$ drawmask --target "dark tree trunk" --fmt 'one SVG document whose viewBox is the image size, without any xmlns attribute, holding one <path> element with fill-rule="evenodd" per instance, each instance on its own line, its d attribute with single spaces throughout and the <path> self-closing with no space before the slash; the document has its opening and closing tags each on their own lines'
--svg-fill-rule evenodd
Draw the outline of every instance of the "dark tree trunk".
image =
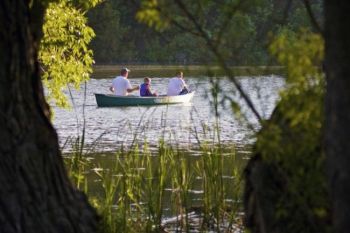
<svg viewBox="0 0 350 233">
<path fill-rule="evenodd" d="M 325 56 L 325 63 L 327 84 L 326 105 L 325 141 L 326 147 L 327 163 L 329 170 L 329 180 L 333 212 L 334 232 L 341 233 L 349 232 L 350 226 L 350 29 L 350 0 L 325 0 L 325 39 L 326 45 Z"/>
<path fill-rule="evenodd" d="M 37 233 L 44 232 L 96 232 L 96 213 L 89 205 L 84 195 L 73 188 L 66 174 L 58 145 L 57 135 L 49 120 L 48 108 L 44 99 L 42 86 L 38 67 L 37 56 L 45 7 L 40 3 L 46 1 L 6 0 L 0 0 L 0 7 L 0 141 L 0 232 L 33 232 Z M 33 3 L 30 9 L 29 2 Z"/>
</svg>

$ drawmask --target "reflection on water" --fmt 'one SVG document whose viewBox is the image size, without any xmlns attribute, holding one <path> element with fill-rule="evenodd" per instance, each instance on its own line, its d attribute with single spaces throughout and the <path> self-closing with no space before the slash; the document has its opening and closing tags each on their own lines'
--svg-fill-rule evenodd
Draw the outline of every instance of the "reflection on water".
<svg viewBox="0 0 350 233">
<path fill-rule="evenodd" d="M 157 145 L 160 138 L 164 138 L 169 143 L 179 144 L 184 147 L 195 144 L 200 140 L 213 140 L 217 138 L 215 127 L 215 114 L 212 106 L 211 85 L 208 77 L 195 78 L 187 77 L 186 81 L 192 89 L 196 89 L 196 93 L 191 104 L 183 105 L 156 106 L 148 107 L 127 107 L 97 108 L 94 93 L 107 93 L 112 79 L 91 79 L 86 86 L 86 100 L 84 96 L 84 84 L 79 91 L 73 91 L 73 111 L 54 107 L 55 114 L 54 125 L 58 133 L 61 146 L 68 138 L 74 138 L 81 134 L 85 121 L 85 143 L 89 145 L 97 145 L 96 151 L 113 151 L 121 145 L 130 146 L 133 142 L 147 140 L 151 146 Z M 230 98 L 242 104 L 242 111 L 247 117 L 247 121 L 256 131 L 260 128 L 254 116 L 247 109 L 231 82 L 225 78 L 219 78 L 220 89 L 219 101 L 223 103 L 219 105 L 220 140 L 224 143 L 235 143 L 240 145 L 250 143 L 252 139 L 252 130 L 241 120 L 233 116 L 229 101 L 223 101 L 226 97 Z M 278 96 L 278 92 L 284 85 L 283 78 L 272 75 L 271 76 L 243 77 L 239 79 L 243 88 L 250 97 L 261 115 L 266 118 L 271 114 Z M 162 94 L 166 92 L 168 78 L 152 78 L 152 90 Z M 131 79 L 131 84 L 141 84 L 143 80 L 139 79 Z"/>
</svg>

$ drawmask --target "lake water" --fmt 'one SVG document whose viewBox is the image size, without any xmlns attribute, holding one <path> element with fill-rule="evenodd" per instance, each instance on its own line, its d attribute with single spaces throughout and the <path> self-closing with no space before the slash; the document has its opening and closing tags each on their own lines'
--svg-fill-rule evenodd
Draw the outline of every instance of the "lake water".
<svg viewBox="0 0 350 233">
<path fill-rule="evenodd" d="M 187 193 L 187 208 L 197 210 L 190 213 L 191 225 L 195 232 L 199 232 L 203 215 L 201 211 L 204 205 L 205 196 L 211 197 L 208 191 L 203 190 L 204 184 L 208 178 L 214 187 L 222 181 L 225 190 L 223 198 L 227 206 L 240 205 L 241 201 L 237 193 L 241 192 L 239 177 L 249 152 L 245 147 L 254 141 L 253 133 L 261 128 L 257 121 L 240 98 L 232 83 L 226 78 L 222 77 L 217 79 L 220 89 L 218 97 L 219 102 L 218 109 L 219 116 L 216 118 L 211 94 L 212 85 L 209 77 L 187 77 L 186 81 L 192 89 L 196 91 L 192 104 L 145 107 L 124 107 L 102 108 L 97 107 L 94 93 L 109 93 L 109 89 L 112 79 L 92 79 L 78 90 L 72 90 L 71 102 L 74 107 L 70 110 L 54 107 L 54 125 L 57 130 L 61 147 L 68 140 L 80 136 L 85 128 L 85 148 L 97 152 L 96 154 L 89 154 L 87 166 L 84 172 L 88 182 L 88 197 L 98 197 L 103 199 L 102 177 L 96 175 L 96 171 L 112 171 L 106 177 L 122 177 L 126 180 L 136 174 L 140 173 L 144 180 L 161 180 L 157 176 L 159 167 L 164 166 L 167 172 L 163 196 L 163 205 L 162 224 L 166 225 L 167 232 L 183 232 L 178 230 L 177 213 L 178 206 L 173 203 L 174 194 L 179 192 L 179 187 L 173 187 L 179 169 L 186 170 L 189 174 L 193 174 L 190 187 Z M 154 150 L 162 137 L 168 143 L 178 145 L 186 150 L 182 157 L 175 161 L 173 168 L 171 158 L 165 165 L 161 165 L 159 156 L 151 156 L 144 159 L 141 155 L 141 161 L 151 161 L 148 165 L 136 162 L 136 167 L 131 166 L 128 171 L 129 176 L 120 176 L 126 167 L 119 166 L 119 170 L 113 169 L 118 163 L 114 152 L 123 146 L 128 147 L 136 141 L 142 143 L 146 140 Z M 279 97 L 278 93 L 284 86 L 284 79 L 277 75 L 253 77 L 240 77 L 239 81 L 260 114 L 264 118 L 268 118 L 273 110 Z M 197 149 L 198 141 L 218 142 L 215 127 L 216 119 L 219 123 L 220 141 L 226 145 L 234 145 L 233 150 L 227 147 L 222 158 L 223 169 L 218 164 L 216 172 L 204 171 L 207 167 L 213 166 L 207 158 L 211 157 L 204 153 L 198 156 L 201 152 Z M 152 78 L 152 90 L 156 90 L 160 94 L 164 94 L 169 78 Z M 246 116 L 246 120 L 237 117 L 233 114 L 230 102 L 226 99 L 231 99 L 238 102 L 242 107 L 242 112 Z M 136 156 L 127 156 L 122 158 L 124 165 L 136 160 Z M 147 208 L 150 199 L 142 196 L 141 205 Z M 142 83 L 142 78 L 130 80 L 133 85 Z M 150 182 L 141 182 L 138 186 L 141 191 Z M 233 232 L 244 232 L 240 223 Z M 62 150 L 69 153 L 71 147 L 66 145 Z M 188 165 L 186 169 L 182 166 L 178 167 L 185 160 Z M 244 213 L 237 211 L 237 218 L 241 219 Z M 222 174 L 220 180 L 216 175 L 221 168 Z M 225 227 L 230 220 L 226 219 L 222 223 Z M 119 208 L 115 201 L 113 208 Z M 182 155 L 176 153 L 175 159 Z M 218 232 L 213 230 L 207 232 Z"/>
<path fill-rule="evenodd" d="M 108 89 L 113 79 L 91 79 L 79 90 L 72 90 L 71 102 L 73 106 L 71 110 L 54 107 L 54 126 L 57 130 L 59 136 L 60 144 L 64 145 L 66 141 L 80 135 L 85 127 L 85 142 L 88 148 L 96 145 L 93 150 L 102 151 L 113 151 L 121 146 L 129 146 L 135 141 L 142 142 L 146 140 L 152 146 L 156 146 L 160 138 L 164 138 L 167 142 L 186 147 L 197 144 L 198 140 L 203 141 L 211 141 L 216 140 L 215 119 L 214 108 L 212 102 L 210 77 L 186 77 L 185 79 L 190 88 L 196 91 L 195 95 L 191 104 L 183 105 L 156 106 L 148 107 L 124 107 L 102 108 L 97 107 L 94 93 L 109 93 Z M 220 140 L 224 143 L 232 143 L 245 146 L 253 141 L 253 131 L 258 130 L 260 126 L 255 118 L 248 109 L 230 81 L 226 78 L 222 77 L 217 79 L 220 87 L 219 101 L 223 102 L 218 107 L 219 116 Z M 250 97 L 256 108 L 263 118 L 268 118 L 275 106 L 279 92 L 284 85 L 284 79 L 275 75 L 247 77 L 239 77 L 239 81 L 246 92 Z M 160 94 L 165 94 L 169 78 L 152 78 L 152 91 L 156 90 Z M 234 116 L 230 102 L 226 98 L 231 98 L 242 105 L 242 111 L 246 117 L 246 121 Z M 143 78 L 130 79 L 131 84 L 142 84 Z M 63 151 L 69 151 L 69 147 L 65 146 Z M 138 95 L 135 91 L 133 94 Z"/>
</svg>

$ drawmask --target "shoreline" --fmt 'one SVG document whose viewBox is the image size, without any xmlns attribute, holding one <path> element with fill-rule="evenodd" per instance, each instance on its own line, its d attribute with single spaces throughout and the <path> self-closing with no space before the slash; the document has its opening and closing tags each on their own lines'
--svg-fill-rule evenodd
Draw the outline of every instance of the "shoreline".
<svg viewBox="0 0 350 233">
<path fill-rule="evenodd" d="M 93 73 L 91 77 L 96 79 L 107 78 L 112 78 L 119 74 L 119 70 L 123 67 L 128 67 L 131 71 L 128 78 L 140 78 L 148 76 L 152 78 L 153 77 L 170 77 L 175 76 L 176 71 L 180 70 L 184 72 L 184 76 L 191 76 L 200 77 L 207 76 L 218 77 L 225 76 L 225 72 L 218 66 L 192 65 L 185 66 L 181 65 L 127 65 L 120 64 L 116 65 L 97 65 L 93 66 Z M 231 69 L 236 76 L 253 76 L 273 74 L 283 74 L 283 66 L 232 66 Z"/>
</svg>

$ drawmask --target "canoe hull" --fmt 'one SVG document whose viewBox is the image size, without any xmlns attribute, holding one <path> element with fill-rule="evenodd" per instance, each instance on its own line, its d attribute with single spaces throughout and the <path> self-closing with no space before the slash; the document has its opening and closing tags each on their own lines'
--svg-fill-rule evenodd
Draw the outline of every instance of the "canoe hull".
<svg viewBox="0 0 350 233">
<path fill-rule="evenodd" d="M 98 107 L 103 107 L 126 106 L 140 106 L 159 105 L 176 104 L 183 103 L 187 103 L 191 101 L 194 95 L 194 92 L 191 92 L 191 93 L 183 95 L 173 96 L 142 97 L 136 96 L 120 96 L 101 94 L 95 93 L 95 96 Z"/>
</svg>

